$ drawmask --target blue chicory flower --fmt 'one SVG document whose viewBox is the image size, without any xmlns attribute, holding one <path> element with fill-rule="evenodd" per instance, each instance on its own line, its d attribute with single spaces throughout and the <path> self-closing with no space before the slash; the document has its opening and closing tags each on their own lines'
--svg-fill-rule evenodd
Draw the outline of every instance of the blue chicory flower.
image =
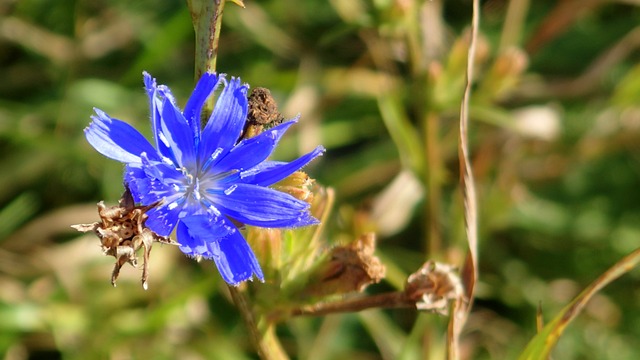
<svg viewBox="0 0 640 360">
<path fill-rule="evenodd" d="M 223 75 L 205 73 L 198 82 L 183 111 L 179 109 L 169 88 L 163 85 L 157 85 L 155 79 L 145 72 L 144 81 L 150 103 L 151 119 L 155 148 L 135 128 L 96 109 L 90 125 L 85 130 L 86 139 L 101 154 L 126 164 L 124 178 L 137 204 L 148 205 L 161 201 L 159 205 L 148 211 L 145 225 L 160 236 L 168 236 L 175 228 L 180 249 L 188 256 L 213 259 L 224 280 L 229 284 L 236 285 L 255 276 L 263 282 L 264 277 L 256 257 L 234 222 L 255 226 L 273 228 L 290 228 L 317 224 L 317 220 L 309 214 L 309 204 L 290 195 L 267 187 L 294 173 L 325 151 L 321 146 L 291 162 L 267 161 L 284 132 L 296 122 L 297 118 L 273 127 L 252 138 L 239 141 L 247 118 L 248 104 L 247 96 L 248 86 L 235 77 L 228 82 Z M 201 112 L 205 102 L 222 83 L 224 85 L 208 122 L 201 128 Z"/>
</svg>

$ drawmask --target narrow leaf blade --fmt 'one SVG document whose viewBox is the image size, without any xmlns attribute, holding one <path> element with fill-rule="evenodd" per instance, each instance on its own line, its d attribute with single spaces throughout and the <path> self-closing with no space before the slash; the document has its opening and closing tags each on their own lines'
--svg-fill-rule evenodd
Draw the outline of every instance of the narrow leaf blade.
<svg viewBox="0 0 640 360">
<path fill-rule="evenodd" d="M 566 328 L 572 320 L 576 318 L 584 308 L 590 299 L 600 290 L 610 283 L 637 266 L 640 261 L 640 248 L 625 257 L 605 272 L 596 280 L 592 283 L 570 303 L 557 314 L 555 318 L 540 331 L 529 343 L 519 358 L 521 360 L 528 360 L 547 359 L 553 349 Z"/>
</svg>

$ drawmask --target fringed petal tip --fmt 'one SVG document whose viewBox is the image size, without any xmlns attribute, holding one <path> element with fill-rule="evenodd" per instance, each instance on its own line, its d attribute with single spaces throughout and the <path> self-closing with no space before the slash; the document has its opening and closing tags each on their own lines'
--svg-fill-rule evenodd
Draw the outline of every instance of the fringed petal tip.
<svg viewBox="0 0 640 360">
<path fill-rule="evenodd" d="M 208 244 L 219 272 L 225 281 L 231 285 L 236 286 L 245 281 L 252 279 L 254 276 L 262 282 L 264 282 L 264 276 L 260 266 L 253 252 L 244 238 L 238 231 L 228 236 Z"/>
<path fill-rule="evenodd" d="M 98 152 L 109 158 L 125 163 L 139 163 L 141 152 L 148 152 L 151 156 L 157 152 L 150 143 L 134 128 L 130 125 L 120 120 L 112 118 L 100 109 L 94 108 L 95 114 L 91 116 L 92 121 L 88 127 L 84 129 L 85 138 Z"/>
<path fill-rule="evenodd" d="M 317 157 L 322 156 L 326 153 L 327 149 L 323 146 L 321 145 L 319 145 L 306 155 L 312 158 L 311 159 L 311 160 L 315 159 Z"/>
<path fill-rule="evenodd" d="M 272 221 L 272 227 L 278 227 L 288 229 L 293 229 L 306 228 L 304 227 L 319 225 L 321 222 L 313 216 L 307 211 L 304 215 L 299 217 L 295 219 L 284 221 Z M 270 225 L 268 222 L 263 225 Z"/>
<path fill-rule="evenodd" d="M 230 225 L 220 224 L 212 228 L 211 223 L 207 221 L 207 216 L 201 215 L 196 215 L 183 219 L 178 225 L 178 238 L 181 243 L 180 250 L 186 255 L 192 258 L 203 258 L 213 260 L 223 278 L 228 284 L 236 286 L 244 281 L 251 280 L 254 276 L 261 281 L 264 281 L 264 276 L 255 255 L 239 231 Z"/>
<path fill-rule="evenodd" d="M 148 91 L 153 89 L 157 86 L 156 79 L 151 76 L 147 71 L 143 71 L 143 81 L 145 85 L 146 90 Z"/>
<path fill-rule="evenodd" d="M 232 282 L 232 280 L 227 279 L 223 277 L 223 278 L 227 284 L 232 285 L 230 286 L 238 287 L 243 283 L 248 281 L 253 282 L 255 278 L 261 283 L 265 283 L 265 282 L 264 278 L 261 278 L 256 275 L 255 277 L 253 275 L 252 275 L 247 278 L 239 280 L 236 281 L 238 282 Z"/>
<path fill-rule="evenodd" d="M 301 114 L 300 113 L 296 114 L 293 118 L 283 121 L 286 122 L 291 122 L 298 123 L 301 117 Z"/>
<path fill-rule="evenodd" d="M 310 162 L 317 157 L 322 156 L 326 150 L 323 146 L 319 146 L 310 152 L 290 162 L 284 162 L 266 161 L 251 169 L 239 173 L 240 179 L 234 181 L 262 186 L 270 186 L 277 182 L 282 180 L 293 173 L 305 167 Z"/>
<path fill-rule="evenodd" d="M 107 130 L 109 129 L 109 125 L 113 122 L 113 119 L 102 110 L 94 107 L 94 114 L 89 117 L 92 121 L 84 130 L 85 134 L 93 128 L 98 127 Z"/>
<path fill-rule="evenodd" d="M 234 91 L 240 91 L 246 98 L 248 91 L 249 87 L 250 87 L 248 83 L 243 83 L 240 77 L 233 77 L 227 82 L 229 83 L 225 83 L 225 86 L 230 86 Z"/>
<path fill-rule="evenodd" d="M 321 222 L 309 213 L 307 212 L 303 218 L 302 217 L 296 226 L 297 227 L 302 227 L 319 225 Z"/>
<path fill-rule="evenodd" d="M 98 108 L 94 107 L 93 108 L 95 115 L 92 115 L 91 118 L 95 120 L 99 118 L 100 119 L 104 121 L 105 120 L 110 120 L 111 118 L 105 112 Z"/>
<path fill-rule="evenodd" d="M 226 281 L 228 285 L 238 288 L 242 283 L 249 281 L 249 282 L 253 282 L 255 278 L 256 279 L 261 283 L 265 283 L 265 282 L 264 278 L 260 278 L 256 275 L 257 276 L 252 276 L 247 279 L 238 281 L 239 282 L 234 283 L 228 282 L 225 278 L 225 283 Z"/>
</svg>

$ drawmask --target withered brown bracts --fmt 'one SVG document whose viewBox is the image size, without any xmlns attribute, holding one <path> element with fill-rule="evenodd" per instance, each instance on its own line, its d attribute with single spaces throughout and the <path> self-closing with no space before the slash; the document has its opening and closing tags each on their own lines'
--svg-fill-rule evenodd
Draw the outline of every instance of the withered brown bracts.
<svg viewBox="0 0 640 360">
<path fill-rule="evenodd" d="M 112 274 L 111 281 L 114 288 L 121 268 L 126 262 L 135 267 L 139 266 L 136 252 L 143 247 L 143 271 L 141 280 L 143 288 L 146 290 L 148 286 L 148 261 L 153 242 L 166 244 L 177 245 L 175 241 L 167 237 L 160 236 L 143 225 L 147 217 L 146 211 L 160 204 L 156 203 L 148 206 L 136 206 L 130 191 L 125 185 L 125 190 L 117 206 L 107 207 L 102 201 L 97 204 L 101 221 L 90 224 L 71 225 L 77 230 L 83 232 L 93 231 L 99 237 L 104 255 L 115 256 L 116 262 Z"/>
</svg>

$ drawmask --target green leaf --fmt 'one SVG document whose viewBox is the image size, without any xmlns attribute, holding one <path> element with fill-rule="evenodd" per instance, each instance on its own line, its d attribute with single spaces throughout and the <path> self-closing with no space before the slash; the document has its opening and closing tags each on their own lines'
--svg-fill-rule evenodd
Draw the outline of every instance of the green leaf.
<svg viewBox="0 0 640 360">
<path fill-rule="evenodd" d="M 640 249 L 638 249 L 625 257 L 604 273 L 580 294 L 570 303 L 548 324 L 531 340 L 519 358 L 521 360 L 542 360 L 547 359 L 564 331 L 571 321 L 577 317 L 588 302 L 597 292 L 607 285 L 632 269 L 640 262 Z"/>
<path fill-rule="evenodd" d="M 33 192 L 26 192 L 19 195 L 3 208 L 0 211 L 0 240 L 7 236 L 21 225 L 29 220 L 37 211 L 40 206 L 38 197 Z"/>
<path fill-rule="evenodd" d="M 421 142 L 419 138 L 417 129 L 412 125 L 400 99 L 396 94 L 387 93 L 381 95 L 378 99 L 378 104 L 382 119 L 386 126 L 388 131 L 396 146 L 400 155 L 400 159 L 404 167 L 412 170 L 418 174 L 422 173 L 424 165 L 424 159 Z"/>
<path fill-rule="evenodd" d="M 243 1 L 244 0 L 229 0 L 233 3 L 243 8 L 245 8 L 246 7 Z"/>
</svg>

